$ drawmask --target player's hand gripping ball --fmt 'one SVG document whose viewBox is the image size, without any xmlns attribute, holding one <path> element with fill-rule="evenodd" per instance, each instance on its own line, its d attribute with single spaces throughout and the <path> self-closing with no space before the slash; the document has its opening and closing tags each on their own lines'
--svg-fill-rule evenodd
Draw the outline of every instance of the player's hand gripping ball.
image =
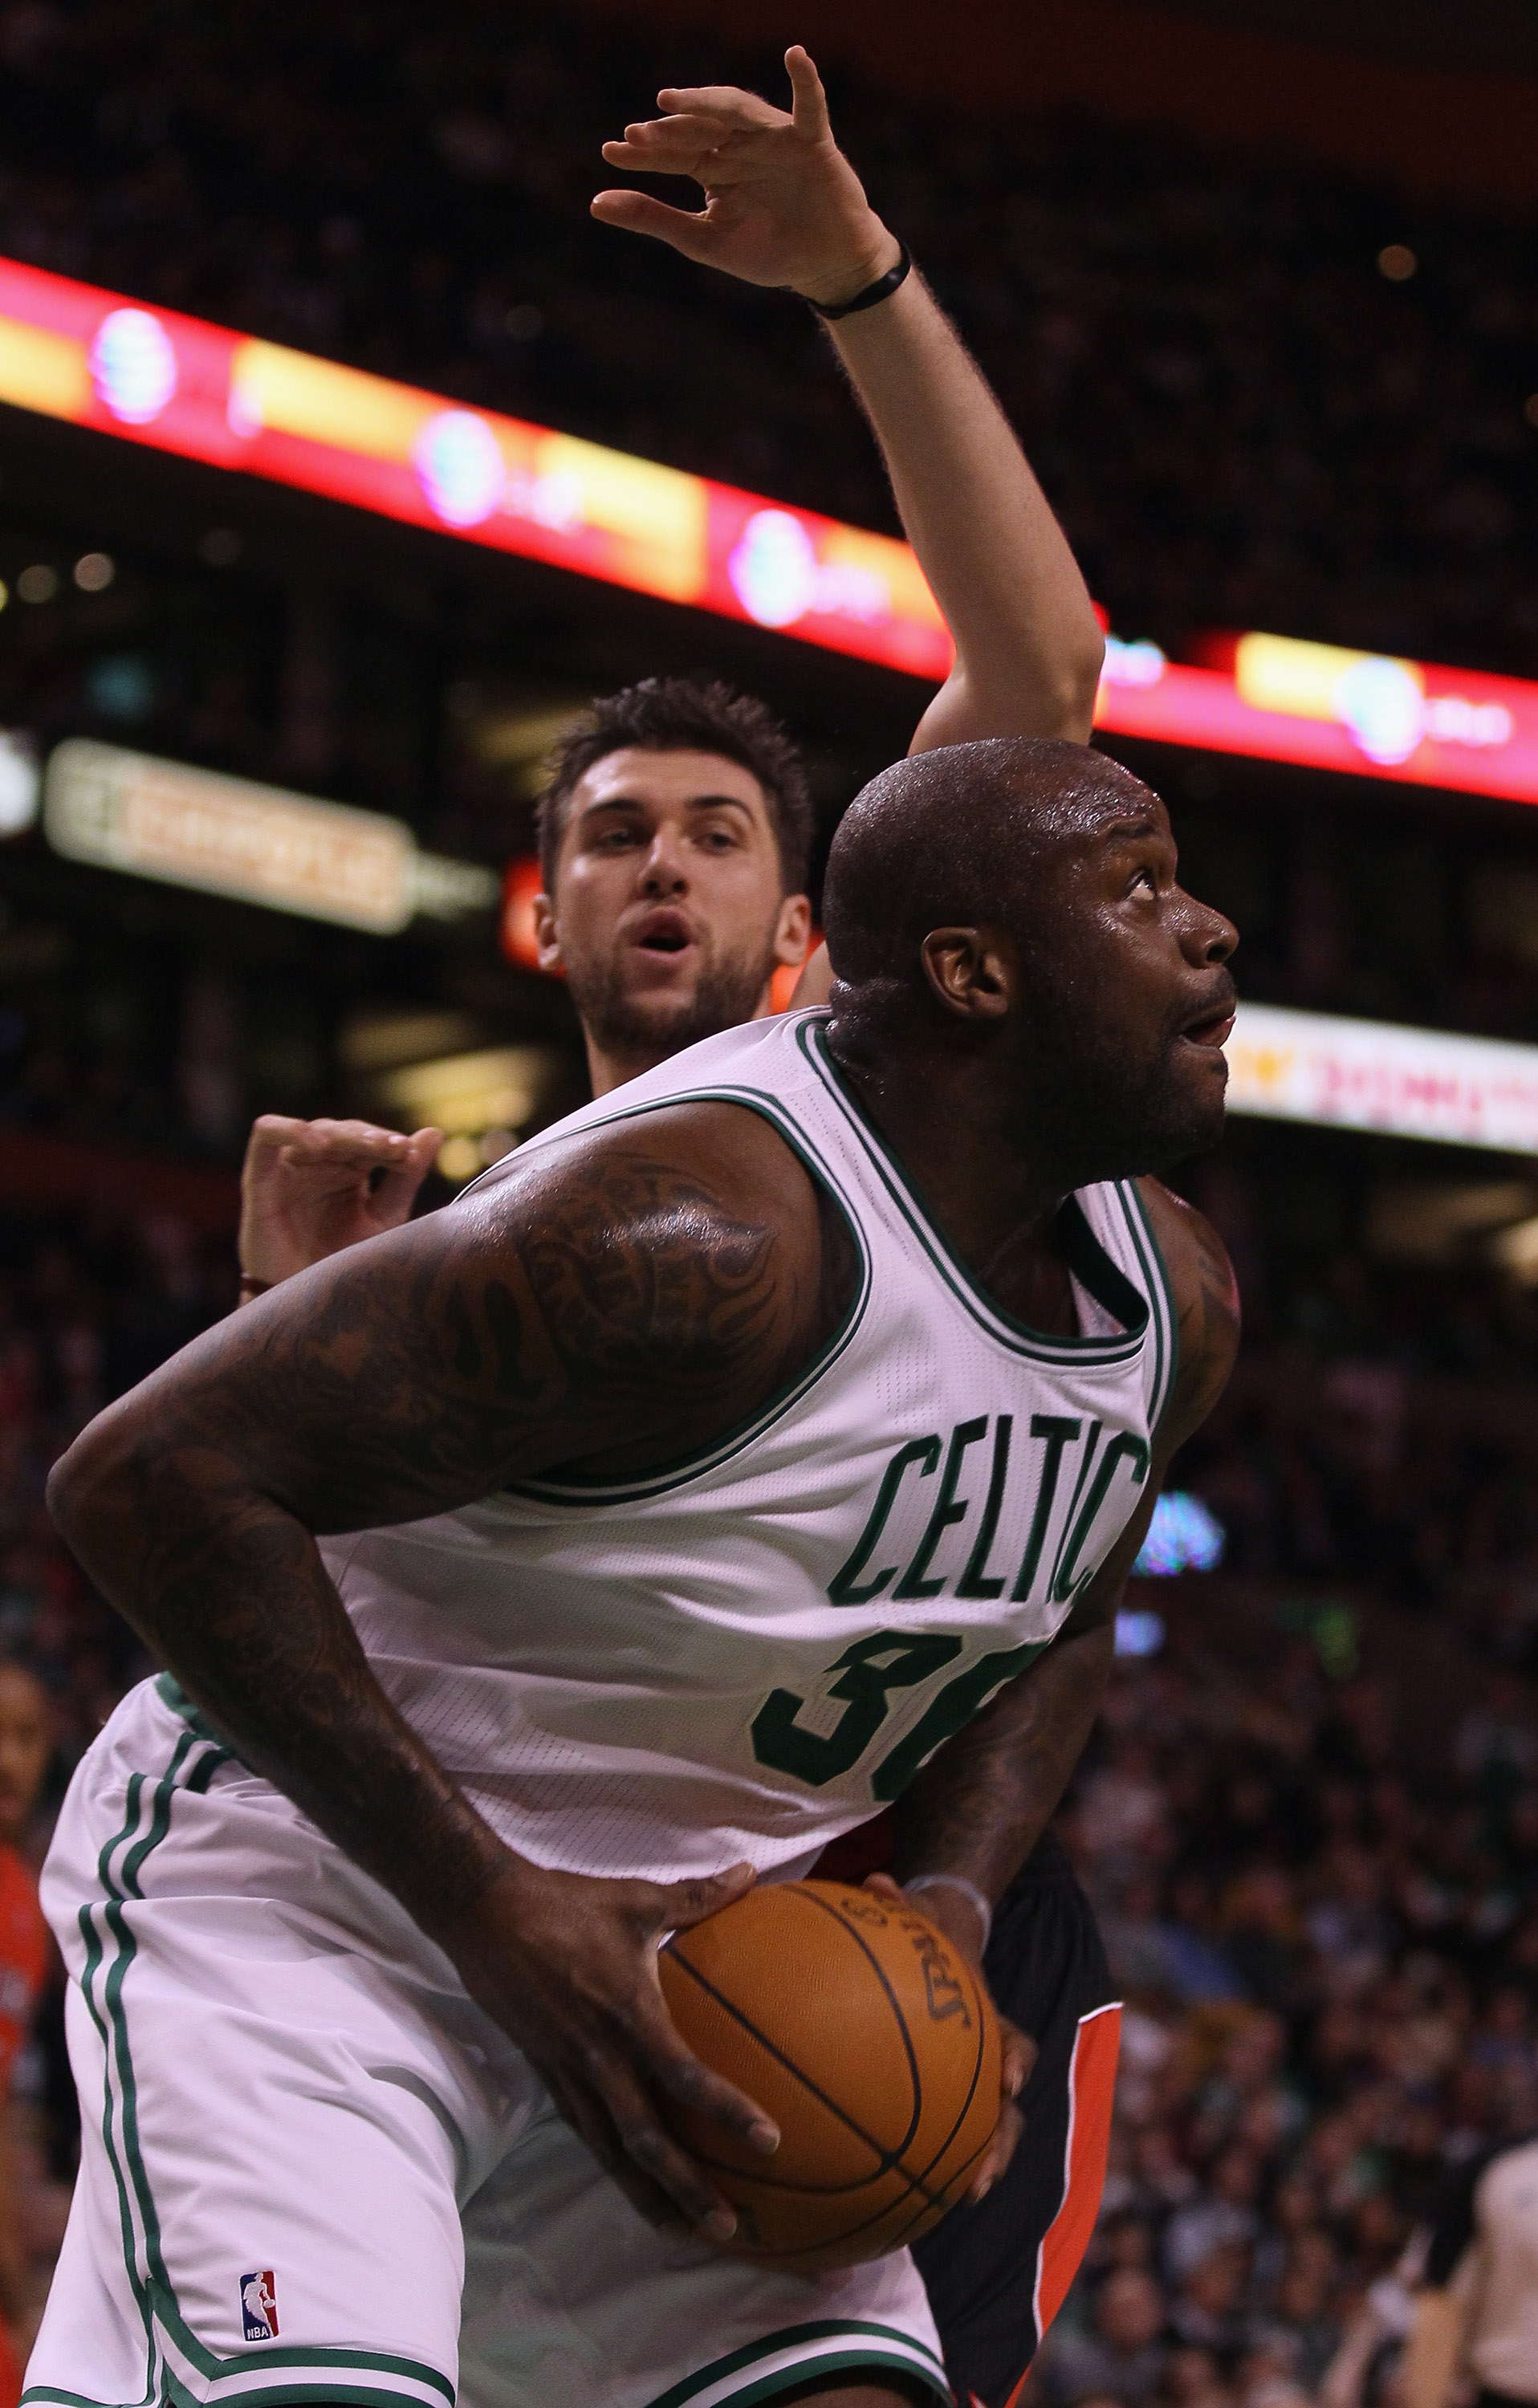
<svg viewBox="0 0 1538 2408">
<path fill-rule="evenodd" d="M 970 1965 L 935 1926 L 910 1905 L 838 1883 L 809 1881 L 760 1886 L 704 1922 L 673 1935 L 658 1959 L 668 2010 L 691 2050 L 763 2107 L 782 2129 L 781 2148 L 769 2160 L 724 2134 L 719 2125 L 669 2101 L 664 2117 L 674 2135 L 710 2171 L 740 2218 L 729 2252 L 795 2272 L 816 2272 L 876 2258 L 918 2239 L 963 2197 L 992 2138 L 1000 2110 L 1000 2033 L 992 2002 Z"/>
</svg>

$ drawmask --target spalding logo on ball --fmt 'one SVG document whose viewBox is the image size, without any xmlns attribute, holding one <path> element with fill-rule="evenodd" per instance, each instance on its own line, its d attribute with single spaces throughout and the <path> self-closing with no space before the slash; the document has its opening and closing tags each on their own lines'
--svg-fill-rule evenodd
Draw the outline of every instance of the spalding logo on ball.
<svg viewBox="0 0 1538 2408">
<path fill-rule="evenodd" d="M 968 1964 L 932 1923 L 911 1907 L 840 1884 L 810 1881 L 759 1887 L 706 1922 L 673 1936 L 658 1958 L 666 2003 L 685 2042 L 703 2060 L 756 2101 L 781 2128 L 781 2148 L 768 2159 L 701 2114 L 671 2102 L 665 2112 L 670 2130 L 715 2177 L 740 2219 L 730 2252 L 796 2272 L 816 2272 L 876 2258 L 918 2239 L 964 2196 L 996 2128 L 1000 2102 L 1000 2038 L 992 2003 Z"/>
</svg>

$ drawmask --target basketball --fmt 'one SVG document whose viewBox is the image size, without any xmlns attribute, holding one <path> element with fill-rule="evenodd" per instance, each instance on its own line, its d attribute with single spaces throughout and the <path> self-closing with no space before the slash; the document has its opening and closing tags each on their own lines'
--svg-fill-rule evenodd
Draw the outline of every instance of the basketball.
<svg viewBox="0 0 1538 2408">
<path fill-rule="evenodd" d="M 999 2111 L 1000 2038 L 992 2002 L 962 1956 L 928 1919 L 910 1906 L 841 1884 L 809 1881 L 760 1886 L 704 1923 L 674 1935 L 658 1958 L 664 1996 L 680 2032 L 699 2057 L 757 2101 L 781 2128 L 781 2148 L 768 2159 L 704 2116 L 668 2102 L 668 2128 L 715 2178 L 740 2217 L 731 2252 L 794 2272 L 817 2272 L 876 2258 L 918 2239 L 961 2199 L 994 2132 Z"/>
</svg>

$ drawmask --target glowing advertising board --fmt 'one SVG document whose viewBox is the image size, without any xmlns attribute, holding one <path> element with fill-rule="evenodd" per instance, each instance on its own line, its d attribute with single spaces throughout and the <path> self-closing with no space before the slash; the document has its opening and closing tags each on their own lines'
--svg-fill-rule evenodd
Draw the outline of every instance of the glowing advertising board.
<svg viewBox="0 0 1538 2408">
<path fill-rule="evenodd" d="M 1494 1150 L 1538 1154 L 1538 1047 L 1243 1002 L 1226 1050 L 1229 1067 L 1228 1100 L 1230 1111 Z"/>
<path fill-rule="evenodd" d="M 421 853 L 410 828 L 396 820 L 81 738 L 68 738 L 50 754 L 44 779 L 43 829 L 53 850 L 69 859 L 381 935 L 396 933 L 421 911 L 448 918 L 496 903 L 499 881 L 487 869 Z"/>
<path fill-rule="evenodd" d="M 0 400 L 158 449 L 331 496 L 393 518 L 767 627 L 791 629 L 803 639 L 940 680 L 954 653 L 941 613 L 908 545 L 668 467 L 161 309 L 12 262 L 0 261 Z"/>
<path fill-rule="evenodd" d="M 955 657 L 948 630 L 908 545 L 714 481 L 165 310 L 17 263 L 0 260 L 0 401 L 183 456 L 332 497 L 399 521 L 791 635 L 801 640 L 939 681 Z M 1538 684 L 1252 633 L 1220 639 L 1204 666 L 1171 662 L 1154 644 L 1109 639 L 1095 723 L 1107 733 L 1531 803 L 1538 802 Z"/>
<path fill-rule="evenodd" d="M 1111 732 L 1217 752 L 1528 803 L 1538 802 L 1538 683 L 1256 633 L 1215 639 L 1210 649 L 1223 666 L 1194 666 L 1169 662 L 1156 645 L 1109 640 L 1096 711 L 1096 726 Z"/>
</svg>

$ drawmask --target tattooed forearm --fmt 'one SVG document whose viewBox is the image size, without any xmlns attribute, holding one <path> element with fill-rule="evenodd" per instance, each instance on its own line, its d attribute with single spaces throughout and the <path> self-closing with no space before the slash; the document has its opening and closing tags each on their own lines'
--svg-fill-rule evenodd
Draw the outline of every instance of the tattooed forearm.
<svg viewBox="0 0 1538 2408">
<path fill-rule="evenodd" d="M 397 1896 L 425 1930 L 442 1930 L 498 1871 L 506 1854 L 381 1691 L 309 1533 L 280 1507 L 232 1494 L 229 1480 L 200 1484 L 194 1466 L 174 1455 L 152 1481 L 139 1468 L 132 1478 L 132 1520 L 144 1533 L 142 1556 L 133 1570 L 140 1623 L 169 1657 L 186 1691 L 208 1713 L 246 1764 L 274 1780 L 346 1852 Z M 113 1576 L 112 1559 L 101 1560 L 101 1535 L 94 1525 L 80 1552 L 106 1586 Z"/>
<path fill-rule="evenodd" d="M 210 1332 L 93 1424 L 55 1471 L 50 1502 L 85 1566 L 251 1764 L 282 1786 L 338 1843 L 385 1882 L 428 1928 L 452 1916 L 494 1874 L 504 1853 L 386 1699 L 370 1670 L 310 1535 L 413 1519 L 462 1505 L 552 1464 L 669 1461 L 752 1411 L 817 1343 L 825 1297 L 817 1211 L 809 1181 L 765 1123 L 724 1110 L 705 1171 L 667 1139 L 625 1135 L 543 1161 L 476 1199 L 319 1264 Z"/>
</svg>

